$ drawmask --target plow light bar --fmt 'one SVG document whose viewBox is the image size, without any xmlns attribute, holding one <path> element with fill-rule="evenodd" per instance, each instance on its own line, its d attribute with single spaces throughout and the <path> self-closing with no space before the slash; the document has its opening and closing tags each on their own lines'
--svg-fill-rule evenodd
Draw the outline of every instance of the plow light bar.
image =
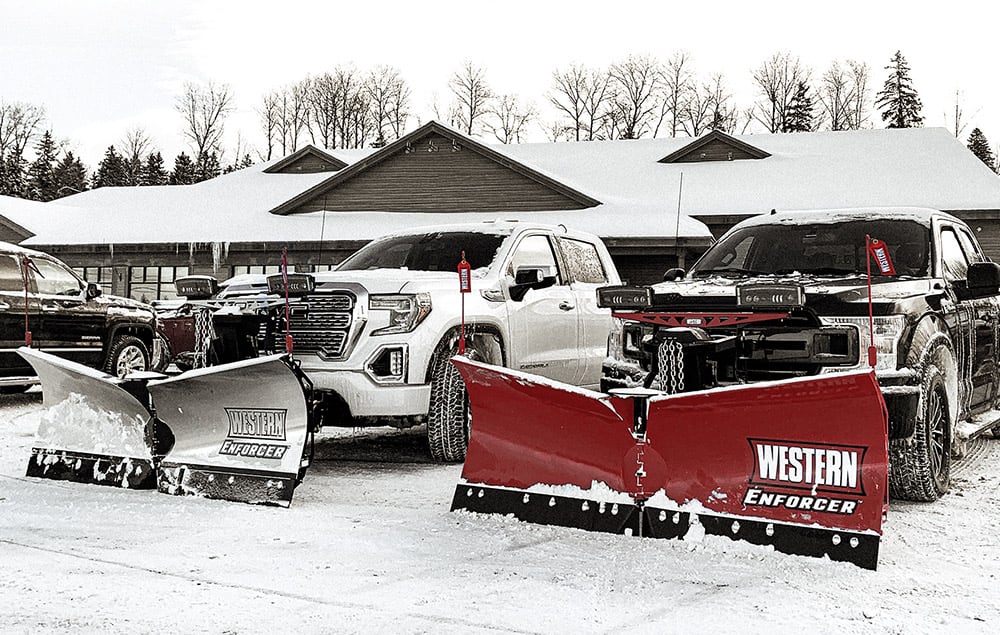
<svg viewBox="0 0 1000 635">
<path fill-rule="evenodd" d="M 737 288 L 737 305 L 742 308 L 761 309 L 766 309 L 800 307 L 805 305 L 805 293 L 802 285 L 776 284 L 754 284 L 750 285 L 742 285 Z"/>
<path fill-rule="evenodd" d="M 290 296 L 297 296 L 306 294 L 312 292 L 315 287 L 315 280 L 310 274 L 290 273 L 287 276 L 287 294 Z M 285 295 L 286 291 L 286 287 L 284 277 L 278 273 L 267 277 L 268 287 L 269 294 Z"/>
<path fill-rule="evenodd" d="M 597 288 L 597 304 L 600 308 L 623 309 L 640 309 L 647 308 L 652 305 L 652 289 L 648 287 L 640 287 L 624 285 L 617 285 Z"/>
</svg>

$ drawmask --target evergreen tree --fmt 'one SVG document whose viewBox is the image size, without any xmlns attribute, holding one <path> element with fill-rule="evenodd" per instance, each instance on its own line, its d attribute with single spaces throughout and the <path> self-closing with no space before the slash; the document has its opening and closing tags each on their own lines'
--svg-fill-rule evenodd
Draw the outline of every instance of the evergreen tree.
<svg viewBox="0 0 1000 635">
<path fill-rule="evenodd" d="M 967 146 L 975 155 L 994 171 L 997 170 L 996 158 L 985 136 L 978 127 L 973 129 L 968 139 Z"/>
<path fill-rule="evenodd" d="M 159 152 L 152 152 L 148 155 L 143 167 L 140 185 L 149 186 L 166 185 L 168 182 L 169 175 L 165 168 L 162 156 Z"/>
<path fill-rule="evenodd" d="M 881 115 L 888 128 L 906 128 L 922 126 L 923 118 L 920 113 L 922 104 L 912 84 L 909 67 L 901 52 L 897 50 L 889 65 L 885 67 L 890 73 L 884 84 L 883 88 L 876 96 L 875 105 L 881 109 Z"/>
<path fill-rule="evenodd" d="M 195 166 L 190 157 L 186 153 L 182 152 L 175 158 L 174 168 L 169 177 L 169 185 L 187 185 L 195 183 Z"/>
<path fill-rule="evenodd" d="M 97 172 L 94 177 L 93 188 L 113 186 L 123 186 L 128 185 L 128 181 L 127 166 L 125 161 L 118 153 L 113 145 L 107 149 L 104 157 L 98 166 Z"/>
<path fill-rule="evenodd" d="M 123 156 L 123 164 L 125 171 L 125 184 L 132 186 L 142 185 L 142 181 L 144 172 L 144 165 L 141 157 L 136 154 L 129 158 Z"/>
<path fill-rule="evenodd" d="M 195 165 L 195 182 L 200 182 L 214 178 L 220 175 L 222 170 L 219 162 L 217 153 L 212 152 L 210 153 L 204 153 L 200 154 Z"/>
<path fill-rule="evenodd" d="M 247 168 L 253 165 L 253 161 L 249 153 L 247 153 L 240 159 L 234 163 L 226 166 L 222 173 L 229 173 Z"/>
<path fill-rule="evenodd" d="M 796 93 L 790 101 L 785 114 L 782 132 L 808 132 L 813 130 L 813 103 L 812 98 L 809 94 L 809 87 L 803 82 L 799 82 Z"/>
<path fill-rule="evenodd" d="M 50 201 L 57 197 L 54 173 L 54 169 L 57 157 L 57 150 L 56 145 L 52 138 L 51 131 L 46 130 L 36 147 L 36 158 L 30 165 L 28 169 L 27 182 L 28 188 L 27 192 L 32 200 L 43 201 Z"/>
<path fill-rule="evenodd" d="M 87 190 L 87 175 L 85 167 L 79 159 L 74 156 L 72 152 L 68 151 L 53 169 L 56 191 L 56 198 L 60 198 Z"/>
<path fill-rule="evenodd" d="M 26 162 L 21 156 L 14 152 L 10 152 L 5 156 L 0 158 L 0 195 L 9 196 L 19 198 L 28 198 L 27 194 L 26 171 Z"/>
</svg>

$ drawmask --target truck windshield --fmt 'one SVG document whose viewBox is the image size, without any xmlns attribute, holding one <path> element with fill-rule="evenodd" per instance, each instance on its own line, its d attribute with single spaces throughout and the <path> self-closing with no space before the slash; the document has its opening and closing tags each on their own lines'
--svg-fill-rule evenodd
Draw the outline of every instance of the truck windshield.
<svg viewBox="0 0 1000 635">
<path fill-rule="evenodd" d="M 400 269 L 455 272 L 463 252 L 472 269 L 487 267 L 492 263 L 501 244 L 507 236 L 480 232 L 433 232 L 429 233 L 390 237 L 370 243 L 341 263 L 337 270 Z"/>
<path fill-rule="evenodd" d="M 711 247 L 692 268 L 691 275 L 696 277 L 780 274 L 849 275 L 866 272 L 866 234 L 887 244 L 897 275 L 910 276 L 926 276 L 928 271 L 929 229 L 911 220 L 893 219 L 889 220 L 855 220 L 831 223 L 774 224 L 753 226 L 738 230 Z M 879 275 L 873 264 L 872 275 Z"/>
</svg>

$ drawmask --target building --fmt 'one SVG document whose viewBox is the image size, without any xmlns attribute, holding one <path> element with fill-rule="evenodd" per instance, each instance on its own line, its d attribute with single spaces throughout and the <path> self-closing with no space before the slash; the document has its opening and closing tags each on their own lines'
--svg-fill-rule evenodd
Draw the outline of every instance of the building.
<svg viewBox="0 0 1000 635">
<path fill-rule="evenodd" d="M 1000 261 L 1000 179 L 944 129 L 930 128 L 732 136 L 714 131 L 696 139 L 681 138 L 501 145 L 485 144 L 432 121 L 379 150 L 323 150 L 309 146 L 282 158 L 190 186 L 99 188 L 46 204 L 0 199 L 0 237 L 57 255 L 111 292 L 149 299 L 171 297 L 176 276 L 204 272 L 223 278 L 239 273 L 276 271 L 286 248 L 289 263 L 301 270 L 327 269 L 367 242 L 390 231 L 432 224 L 512 218 L 566 225 L 598 234 L 605 240 L 625 279 L 635 283 L 656 282 L 669 267 L 690 265 L 721 233 L 743 218 L 775 210 L 904 205 L 935 207 L 955 214 L 971 223 L 988 252 Z"/>
</svg>

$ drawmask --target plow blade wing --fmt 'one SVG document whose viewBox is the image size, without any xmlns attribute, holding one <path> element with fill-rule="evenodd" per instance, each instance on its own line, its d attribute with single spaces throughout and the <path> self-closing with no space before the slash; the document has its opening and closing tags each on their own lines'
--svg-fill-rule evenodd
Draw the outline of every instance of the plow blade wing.
<svg viewBox="0 0 1000 635">
<path fill-rule="evenodd" d="M 854 372 L 652 398 L 649 403 L 647 441 L 661 456 L 667 471 L 662 490 L 645 503 L 646 535 L 674 538 L 695 515 L 704 532 L 771 546 L 781 552 L 828 557 L 872 569 L 876 567 L 881 525 L 887 499 L 887 415 L 877 382 L 872 372 Z"/>
<path fill-rule="evenodd" d="M 885 405 L 873 373 L 848 373 L 676 395 L 650 396 L 646 390 L 625 397 L 592 392 L 514 371 L 457 358 L 453 360 L 465 379 L 473 422 L 465 466 L 451 509 L 512 515 L 525 521 L 664 538 L 683 538 L 708 533 L 769 545 L 782 552 L 828 557 L 875 568 L 887 484 L 887 442 Z"/>
<path fill-rule="evenodd" d="M 32 365 L 41 382 L 43 394 L 43 411 L 26 472 L 27 476 L 119 486 L 129 488 L 155 488 L 155 474 L 151 451 L 152 417 L 146 407 L 131 394 L 125 391 L 120 380 L 86 366 L 33 349 L 22 347 L 17 352 Z"/>
<path fill-rule="evenodd" d="M 637 475 L 636 441 L 632 434 L 633 420 L 632 401 L 572 387 L 530 375 L 457 358 L 452 359 L 464 378 L 474 419 L 460 485 L 456 489 L 452 509 L 511 515 L 525 521 L 615 533 L 639 534 L 642 520 L 636 498 L 644 489 Z"/>
<path fill-rule="evenodd" d="M 308 411 L 305 393 L 297 375 L 282 356 L 271 356 L 191 371 L 170 379 L 150 382 L 148 388 L 156 409 L 157 418 L 169 426 L 174 435 L 174 445 L 159 465 L 159 490 L 164 493 L 196 495 L 210 498 L 288 506 L 303 469 L 303 455 L 308 433 Z"/>
</svg>

